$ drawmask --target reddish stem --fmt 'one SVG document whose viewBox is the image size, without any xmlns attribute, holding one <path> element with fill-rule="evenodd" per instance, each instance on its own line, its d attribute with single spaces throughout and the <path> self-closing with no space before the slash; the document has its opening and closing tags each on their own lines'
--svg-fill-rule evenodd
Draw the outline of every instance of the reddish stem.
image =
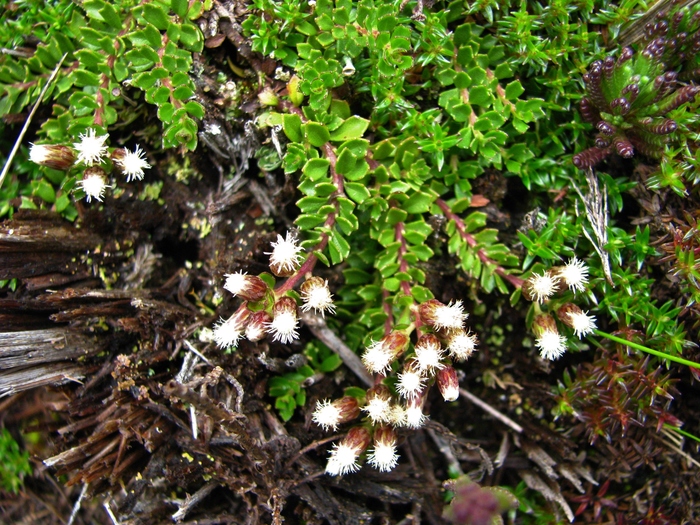
<svg viewBox="0 0 700 525">
<path fill-rule="evenodd" d="M 461 236 L 469 246 L 474 247 L 478 244 L 475 238 L 467 231 L 463 220 L 451 210 L 448 204 L 443 200 L 438 198 L 435 202 L 449 220 L 453 220 Z M 483 249 L 479 249 L 477 254 L 482 263 L 496 266 L 495 270 L 496 274 L 503 278 L 517 288 L 521 288 L 525 281 L 518 277 L 507 273 L 507 271 L 487 255 Z"/>
</svg>

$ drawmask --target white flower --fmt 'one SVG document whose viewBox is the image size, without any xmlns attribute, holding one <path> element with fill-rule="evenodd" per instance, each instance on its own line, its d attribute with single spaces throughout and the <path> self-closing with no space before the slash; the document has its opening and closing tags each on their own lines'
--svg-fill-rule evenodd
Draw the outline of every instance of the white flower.
<svg viewBox="0 0 700 525">
<path fill-rule="evenodd" d="M 107 147 L 105 143 L 109 135 L 96 136 L 95 130 L 91 128 L 84 134 L 79 134 L 80 142 L 73 144 L 78 153 L 77 162 L 82 162 L 87 166 L 91 166 L 96 163 L 100 163 L 102 159 L 107 153 Z"/>
<path fill-rule="evenodd" d="M 380 442 L 375 444 L 374 448 L 367 457 L 368 463 L 382 472 L 389 472 L 397 465 L 399 456 L 396 451 L 396 444 L 391 442 Z"/>
<path fill-rule="evenodd" d="M 396 427 L 401 427 L 406 425 L 406 411 L 405 407 L 399 404 L 391 405 L 390 416 L 389 420 L 390 424 Z"/>
<path fill-rule="evenodd" d="M 360 469 L 357 462 L 360 452 L 356 449 L 343 443 L 339 445 L 335 445 L 332 451 L 326 467 L 326 473 L 334 476 L 355 472 Z"/>
<path fill-rule="evenodd" d="M 410 428 L 419 428 L 423 425 L 427 418 L 423 413 L 420 405 L 410 404 L 406 409 L 405 415 L 404 425 Z"/>
<path fill-rule="evenodd" d="M 111 186 L 107 185 L 103 175 L 96 173 L 87 173 L 83 179 L 77 182 L 76 186 L 84 191 L 86 200 L 88 203 L 93 198 L 101 202 L 104 196 L 105 190 Z"/>
<path fill-rule="evenodd" d="M 298 324 L 298 319 L 295 313 L 286 311 L 276 314 L 272 321 L 267 326 L 267 331 L 273 335 L 273 341 L 279 341 L 284 344 L 288 344 L 299 337 L 297 332 Z"/>
<path fill-rule="evenodd" d="M 546 271 L 541 275 L 533 274 L 527 281 L 530 287 L 530 291 L 533 297 L 536 301 L 541 303 L 548 299 L 556 292 L 558 281 L 557 277 L 552 276 L 550 272 Z"/>
<path fill-rule="evenodd" d="M 235 296 L 247 289 L 248 283 L 245 272 L 240 271 L 233 274 L 225 274 L 226 279 L 225 283 L 223 287 Z"/>
<path fill-rule="evenodd" d="M 559 274 L 571 290 L 581 292 L 585 290 L 585 287 L 588 282 L 588 268 L 585 263 L 574 257 L 559 271 Z"/>
<path fill-rule="evenodd" d="M 304 303 L 301 308 L 303 312 L 307 312 L 313 308 L 315 312 L 325 316 L 326 311 L 335 314 L 335 308 L 330 291 L 328 286 L 328 282 L 318 277 L 312 277 L 300 286 L 301 296 Z"/>
<path fill-rule="evenodd" d="M 462 328 L 464 321 L 468 315 L 463 312 L 463 306 L 462 301 L 459 300 L 448 305 L 442 304 L 436 307 L 435 306 L 433 325 L 436 329 L 455 329 Z"/>
<path fill-rule="evenodd" d="M 220 348 L 227 348 L 236 347 L 243 334 L 243 330 L 239 320 L 235 314 L 231 318 L 225 321 L 221 319 L 214 328 L 214 340 Z"/>
<path fill-rule="evenodd" d="M 448 336 L 447 340 L 448 350 L 450 354 L 455 360 L 462 361 L 468 359 L 474 352 L 478 341 L 475 335 L 462 329 L 451 332 Z"/>
<path fill-rule="evenodd" d="M 362 411 L 366 412 L 373 424 L 382 423 L 387 423 L 391 421 L 392 413 L 392 408 L 390 400 L 382 397 L 373 397 L 362 409 Z"/>
<path fill-rule="evenodd" d="M 287 232 L 285 239 L 279 234 L 276 242 L 271 243 L 273 252 L 264 252 L 270 256 L 270 267 L 273 273 L 284 276 L 289 275 L 298 269 L 300 265 L 302 249 L 297 243 L 296 236 L 291 232 Z"/>
<path fill-rule="evenodd" d="M 335 432 L 336 431 L 341 418 L 341 413 L 340 409 L 328 400 L 324 400 L 323 402 L 318 401 L 312 419 L 316 424 L 322 427 L 325 432 L 332 428 Z"/>
<path fill-rule="evenodd" d="M 374 373 L 384 373 L 389 369 L 394 358 L 394 356 L 390 350 L 386 347 L 382 341 L 378 341 L 371 344 L 363 355 L 362 360 L 369 372 Z"/>
<path fill-rule="evenodd" d="M 42 165 L 47 158 L 49 158 L 51 150 L 50 150 L 49 146 L 41 144 L 32 144 L 29 151 L 29 160 L 35 163 Z"/>
<path fill-rule="evenodd" d="M 438 340 L 435 338 L 431 338 L 430 340 L 422 344 L 419 340 L 414 349 L 415 355 L 415 362 L 417 365 L 420 372 L 432 372 L 435 370 L 443 369 L 444 365 L 441 361 L 443 357 L 443 352 Z"/>
<path fill-rule="evenodd" d="M 145 152 L 137 145 L 135 148 L 134 153 L 125 148 L 123 156 L 115 161 L 120 167 L 124 175 L 127 175 L 127 182 L 134 180 L 142 180 L 144 176 L 144 169 L 150 169 L 151 167 L 145 159 Z"/>
<path fill-rule="evenodd" d="M 555 332 L 545 330 L 539 338 L 536 339 L 535 346 L 540 349 L 540 354 L 543 359 L 554 360 L 559 358 L 566 350 L 566 338 Z"/>
<path fill-rule="evenodd" d="M 595 316 L 589 316 L 587 312 L 573 313 L 568 314 L 570 322 L 576 336 L 580 338 L 593 332 L 596 327 L 595 320 L 596 322 Z"/>
<path fill-rule="evenodd" d="M 401 396 L 406 398 L 415 396 L 420 393 L 424 385 L 424 380 L 419 373 L 409 368 L 402 373 L 398 374 L 398 379 L 396 386 L 397 391 Z"/>
</svg>

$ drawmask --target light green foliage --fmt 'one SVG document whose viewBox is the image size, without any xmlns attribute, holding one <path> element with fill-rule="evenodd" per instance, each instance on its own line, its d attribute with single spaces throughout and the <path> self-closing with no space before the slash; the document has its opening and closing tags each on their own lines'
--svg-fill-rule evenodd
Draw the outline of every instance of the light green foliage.
<svg viewBox="0 0 700 525">
<path fill-rule="evenodd" d="M 22 486 L 24 476 L 31 473 L 31 469 L 28 452 L 20 450 L 18 443 L 13 439 L 7 429 L 3 428 L 0 432 L 0 459 L 0 484 L 5 491 L 17 493 Z"/>
<path fill-rule="evenodd" d="M 197 119 L 203 116 L 203 106 L 191 99 L 195 86 L 189 75 L 192 63 L 192 53 L 203 50 L 203 36 L 192 20 L 199 16 L 205 6 L 197 0 L 192 7 L 180 0 L 141 3 L 130 0 L 114 3 L 97 0 L 87 0 L 79 5 L 62 0 L 50 6 L 48 13 L 42 13 L 44 2 L 17 3 L 16 24 L 41 40 L 35 51 L 26 56 L 4 54 L 0 59 L 0 80 L 5 94 L 0 101 L 0 116 L 19 113 L 36 102 L 51 72 L 66 53 L 56 81 L 46 93 L 45 102 L 53 105 L 53 117 L 42 125 L 42 134 L 54 143 L 67 142 L 89 127 L 105 130 L 119 119 L 122 126 L 138 116 L 138 111 L 131 110 L 126 98 L 137 99 L 142 95 L 145 101 L 158 107 L 158 117 L 163 125 L 163 147 L 172 147 L 181 145 L 194 150 L 197 142 Z M 3 47 L 11 47 L 11 39 L 17 39 L 15 31 L 3 32 Z M 50 17 L 53 12 L 50 29 L 35 29 L 42 26 L 41 19 Z"/>
</svg>

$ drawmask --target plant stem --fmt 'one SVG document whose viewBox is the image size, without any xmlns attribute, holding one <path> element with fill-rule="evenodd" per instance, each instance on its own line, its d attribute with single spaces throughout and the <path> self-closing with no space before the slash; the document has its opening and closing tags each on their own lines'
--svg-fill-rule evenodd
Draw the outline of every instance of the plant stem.
<svg viewBox="0 0 700 525">
<path fill-rule="evenodd" d="M 610 340 L 633 348 L 664 359 L 688 366 L 695 368 L 700 368 L 700 363 L 695 362 L 652 349 L 641 345 L 596 329 L 594 332 L 598 336 L 606 338 Z"/>
</svg>

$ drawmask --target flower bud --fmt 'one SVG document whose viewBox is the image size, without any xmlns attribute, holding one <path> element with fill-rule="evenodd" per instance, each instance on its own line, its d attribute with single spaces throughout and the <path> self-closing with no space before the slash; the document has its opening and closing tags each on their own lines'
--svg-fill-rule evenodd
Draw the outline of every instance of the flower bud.
<svg viewBox="0 0 700 525">
<path fill-rule="evenodd" d="M 593 332 L 596 327 L 594 316 L 589 316 L 587 312 L 583 312 L 578 306 L 570 303 L 567 303 L 557 310 L 557 317 L 566 325 L 573 329 L 575 334 L 580 338 Z"/>
<path fill-rule="evenodd" d="M 265 311 L 259 311 L 251 314 L 248 320 L 248 323 L 245 330 L 245 335 L 248 340 L 252 342 L 256 342 L 261 340 L 265 337 L 267 325 L 272 322 L 272 317 Z"/>
<path fill-rule="evenodd" d="M 327 281 L 319 277 L 312 276 L 303 283 L 300 287 L 301 296 L 304 303 L 302 307 L 302 311 L 307 312 L 311 309 L 325 317 L 325 312 L 328 311 L 333 315 L 335 312 L 335 307 L 332 300 L 332 295 L 329 289 Z"/>
<path fill-rule="evenodd" d="M 106 173 L 101 167 L 90 167 L 85 170 L 82 180 L 77 182 L 76 187 L 84 191 L 87 202 L 91 202 L 91 199 L 94 198 L 99 201 L 103 201 L 105 190 L 110 187 L 106 182 Z"/>
<path fill-rule="evenodd" d="M 382 472 L 387 472 L 392 470 L 396 465 L 398 461 L 398 454 L 396 453 L 397 439 L 395 431 L 390 426 L 380 426 L 374 430 L 373 440 L 374 444 L 374 448 L 368 456 L 368 463 Z"/>
<path fill-rule="evenodd" d="M 382 423 L 388 423 L 391 419 L 391 401 L 392 397 L 391 392 L 387 386 L 380 383 L 367 390 L 366 399 L 366 404 L 361 410 L 366 412 L 373 424 Z"/>
<path fill-rule="evenodd" d="M 245 330 L 247 321 L 251 312 L 243 305 L 227 320 L 220 319 L 219 323 L 214 328 L 214 340 L 220 348 L 227 348 L 236 347 Z"/>
<path fill-rule="evenodd" d="M 276 242 L 270 243 L 274 251 L 265 253 L 270 255 L 270 268 L 273 274 L 279 277 L 286 277 L 291 275 L 300 267 L 302 247 L 298 246 L 296 237 L 292 232 L 287 232 L 286 238 L 282 238 L 279 234 Z"/>
<path fill-rule="evenodd" d="M 451 402 L 456 400 L 459 396 L 459 384 L 456 371 L 453 367 L 447 366 L 437 372 L 436 377 L 436 381 L 440 392 L 446 402 Z"/>
<path fill-rule="evenodd" d="M 523 285 L 522 289 L 523 295 L 527 300 L 541 303 L 547 300 L 555 293 L 559 291 L 559 278 L 548 271 L 546 271 L 541 275 L 533 273 L 527 281 Z"/>
<path fill-rule="evenodd" d="M 379 341 L 374 343 L 368 347 L 362 359 L 368 370 L 373 373 L 384 373 L 391 367 L 391 363 L 401 355 L 406 349 L 409 343 L 409 338 L 403 332 L 392 332 Z"/>
<path fill-rule="evenodd" d="M 257 276 L 249 275 L 243 272 L 238 272 L 233 274 L 225 274 L 226 280 L 223 287 L 234 295 L 248 301 L 257 301 L 265 297 L 269 289 L 267 283 Z"/>
<path fill-rule="evenodd" d="M 362 453 L 367 449 L 371 441 L 371 436 L 368 430 L 363 427 L 353 427 L 338 445 L 335 445 L 328 462 L 326 469 L 326 473 L 330 475 L 341 475 L 359 470 L 359 466 L 356 461 Z"/>
<path fill-rule="evenodd" d="M 540 315 L 535 318 L 532 327 L 533 331 L 536 336 L 535 346 L 540 350 L 540 354 L 543 359 L 553 360 L 559 358 L 566 350 L 566 338 L 560 335 L 558 332 L 555 320 L 549 315 Z"/>
<path fill-rule="evenodd" d="M 36 164 L 58 170 L 66 171 L 72 167 L 75 162 L 76 158 L 73 150 L 67 146 L 57 145 L 32 145 L 29 152 L 29 159 Z"/>
<path fill-rule="evenodd" d="M 273 308 L 273 319 L 267 326 L 267 331 L 273 335 L 273 341 L 279 341 L 284 344 L 288 344 L 298 337 L 297 329 L 298 325 L 297 304 L 293 298 L 285 296 L 279 299 L 275 304 Z"/>
<path fill-rule="evenodd" d="M 316 424 L 322 427 L 326 431 L 330 429 L 336 431 L 339 425 L 356 419 L 360 415 L 360 410 L 358 402 L 356 398 L 350 396 L 346 396 L 332 402 L 326 400 L 322 402 L 318 400 L 312 419 Z"/>
<path fill-rule="evenodd" d="M 445 305 L 439 301 L 432 299 L 422 303 L 419 307 L 419 314 L 422 321 L 433 328 L 438 330 L 445 329 L 453 329 L 462 328 L 464 321 L 468 316 L 463 311 L 463 306 L 461 301 L 457 301 L 448 305 Z"/>
</svg>

